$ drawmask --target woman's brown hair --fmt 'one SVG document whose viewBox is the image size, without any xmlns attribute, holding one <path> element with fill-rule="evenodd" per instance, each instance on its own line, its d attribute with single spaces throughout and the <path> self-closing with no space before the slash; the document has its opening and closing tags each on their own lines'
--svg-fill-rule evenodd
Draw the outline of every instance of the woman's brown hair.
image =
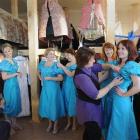
<svg viewBox="0 0 140 140">
<path fill-rule="evenodd" d="M 135 60 L 136 59 L 138 55 L 137 54 L 137 50 L 135 46 L 133 41 L 129 40 L 121 40 L 117 45 L 117 50 L 120 44 L 122 44 L 128 51 L 128 60 L 127 61 Z"/>
<path fill-rule="evenodd" d="M 91 57 L 95 56 L 95 52 L 89 48 L 84 47 L 80 47 L 82 48 L 79 48 L 76 54 L 76 58 L 77 64 L 78 67 L 83 68 L 87 63 L 88 65 L 88 63 L 91 58 Z"/>
<path fill-rule="evenodd" d="M 108 42 L 107 42 L 103 44 L 102 53 L 103 51 L 102 58 L 106 61 L 108 61 L 107 57 L 105 53 L 105 50 L 106 48 L 113 49 L 113 53 L 112 58 L 114 61 L 116 58 L 116 51 L 115 47 L 112 43 Z"/>
<path fill-rule="evenodd" d="M 67 53 L 68 53 L 74 56 L 76 55 L 75 50 L 71 48 L 69 48 L 64 52 Z"/>
</svg>

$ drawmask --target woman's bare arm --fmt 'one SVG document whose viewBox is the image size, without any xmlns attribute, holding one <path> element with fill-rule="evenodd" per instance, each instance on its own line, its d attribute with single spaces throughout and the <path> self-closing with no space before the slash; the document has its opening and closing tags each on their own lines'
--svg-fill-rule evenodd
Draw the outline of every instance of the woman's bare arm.
<svg viewBox="0 0 140 140">
<path fill-rule="evenodd" d="M 132 96 L 140 92 L 140 77 L 135 75 L 132 75 L 131 78 L 133 82 L 133 84 L 131 88 L 126 92 L 125 92 L 118 88 L 116 88 L 117 93 L 121 96 Z"/>
<path fill-rule="evenodd" d="M 20 74 L 21 73 L 17 73 L 9 74 L 5 72 L 2 72 L 2 79 L 5 80 L 12 78 L 16 76 L 19 76 Z"/>
</svg>

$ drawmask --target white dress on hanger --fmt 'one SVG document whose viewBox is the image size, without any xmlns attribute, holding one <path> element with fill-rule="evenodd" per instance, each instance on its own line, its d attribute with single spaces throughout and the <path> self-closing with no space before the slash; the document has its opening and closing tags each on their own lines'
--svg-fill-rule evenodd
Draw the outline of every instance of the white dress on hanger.
<svg viewBox="0 0 140 140">
<path fill-rule="evenodd" d="M 21 112 L 18 116 L 21 117 L 25 116 L 29 116 L 30 114 L 30 110 L 29 95 L 28 84 L 30 84 L 30 82 L 28 78 L 29 78 L 29 71 L 28 58 L 22 56 L 19 56 L 15 57 L 15 59 L 18 64 L 19 68 L 19 72 L 21 72 L 21 77 L 18 77 L 19 84 L 21 96 L 22 111 Z"/>
</svg>

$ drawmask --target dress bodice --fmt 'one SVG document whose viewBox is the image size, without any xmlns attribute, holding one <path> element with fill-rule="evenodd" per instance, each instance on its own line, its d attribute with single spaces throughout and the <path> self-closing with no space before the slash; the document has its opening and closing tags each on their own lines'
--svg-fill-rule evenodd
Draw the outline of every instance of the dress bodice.
<svg viewBox="0 0 140 140">
<path fill-rule="evenodd" d="M 54 62 L 51 66 L 45 66 L 45 61 L 41 61 L 38 66 L 38 69 L 41 74 L 43 85 L 45 84 L 43 83 L 53 82 L 53 83 L 56 81 L 50 81 L 43 79 L 48 76 L 49 77 L 56 77 L 57 75 L 62 73 L 62 70 L 61 69 L 57 67 L 57 63 Z"/>
<path fill-rule="evenodd" d="M 127 91 L 129 87 L 132 83 L 131 75 L 135 75 L 140 76 L 140 64 L 137 63 L 133 61 L 131 61 L 127 62 L 124 66 L 122 66 L 119 72 L 118 73 L 113 71 L 112 72 L 112 76 L 111 74 L 112 78 L 114 78 L 118 76 L 119 77 L 123 77 L 123 81 L 124 80 L 118 87 L 124 91 Z"/>
<path fill-rule="evenodd" d="M 77 65 L 76 64 L 72 64 L 74 65 L 66 66 L 67 70 L 72 71 L 76 69 Z M 65 74 L 64 73 L 64 77 L 65 81 L 67 79 L 72 79 L 73 81 L 73 77 L 69 76 Z"/>
<path fill-rule="evenodd" d="M 4 59 L 0 64 L 0 71 L 6 72 L 9 73 L 16 73 L 18 70 L 18 65 L 14 59 L 12 59 L 12 61 L 7 60 L 9 59 Z"/>
</svg>

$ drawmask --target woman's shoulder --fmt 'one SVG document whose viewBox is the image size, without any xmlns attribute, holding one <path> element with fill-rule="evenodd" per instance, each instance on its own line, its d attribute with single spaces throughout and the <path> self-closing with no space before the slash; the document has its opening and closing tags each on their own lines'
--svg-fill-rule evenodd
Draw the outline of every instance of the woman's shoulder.
<svg viewBox="0 0 140 140">
<path fill-rule="evenodd" d="M 97 59 L 97 63 L 102 64 L 106 63 L 105 60 L 101 59 Z"/>
<path fill-rule="evenodd" d="M 90 78 L 89 78 L 88 74 L 86 74 L 81 72 L 77 74 L 75 74 L 74 78 L 75 80 L 80 82 L 81 81 L 82 82 L 89 81 Z"/>
<path fill-rule="evenodd" d="M 98 59 L 97 62 L 99 64 L 103 64 L 107 63 L 115 65 L 116 65 L 120 62 L 117 60 L 113 60 L 108 62 L 102 59 Z"/>
<path fill-rule="evenodd" d="M 119 64 L 119 60 L 114 60 L 110 62 L 110 63 L 114 65 L 118 65 Z"/>
<path fill-rule="evenodd" d="M 12 67 L 11 63 L 6 59 L 4 59 L 0 64 L 0 70 L 3 71 L 11 71 Z"/>
<path fill-rule="evenodd" d="M 77 64 L 73 64 L 68 67 L 72 70 L 75 70 L 77 68 Z"/>
<path fill-rule="evenodd" d="M 134 61 L 128 61 L 125 65 L 124 67 L 128 69 L 129 67 L 129 69 L 134 67 L 137 66 L 138 66 L 139 68 L 140 64 Z"/>
<path fill-rule="evenodd" d="M 39 62 L 39 65 L 44 65 L 46 61 L 42 60 Z"/>
<path fill-rule="evenodd" d="M 9 63 L 9 60 L 5 58 L 2 60 L 2 63 Z"/>
<path fill-rule="evenodd" d="M 4 65 L 10 65 L 14 63 L 15 62 L 16 63 L 14 59 L 11 60 L 11 61 L 6 58 L 2 60 L 4 61 L 0 62 Z"/>
<path fill-rule="evenodd" d="M 136 75 L 140 75 L 140 64 L 134 61 L 128 61 L 125 65 L 123 69 L 129 73 L 132 74 Z"/>
</svg>

